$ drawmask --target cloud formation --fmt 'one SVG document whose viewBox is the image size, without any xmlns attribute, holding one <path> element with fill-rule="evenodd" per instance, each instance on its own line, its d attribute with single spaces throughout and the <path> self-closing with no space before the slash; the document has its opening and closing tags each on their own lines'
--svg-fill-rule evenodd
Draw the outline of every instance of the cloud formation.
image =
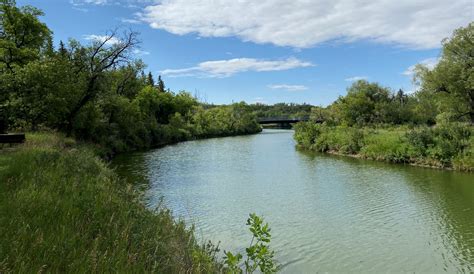
<svg viewBox="0 0 474 274">
<path fill-rule="evenodd" d="M 303 91 L 308 89 L 309 88 L 303 85 L 297 85 L 279 84 L 274 84 L 272 85 L 268 85 L 267 87 L 271 89 L 277 89 L 289 91 Z"/>
<path fill-rule="evenodd" d="M 143 22 L 141 21 L 136 19 L 122 18 L 121 21 L 122 23 L 133 24 L 140 24 Z"/>
<path fill-rule="evenodd" d="M 79 5 L 89 4 L 94 5 L 104 5 L 108 3 L 110 1 L 106 0 L 70 0 L 70 3 L 76 6 Z"/>
<path fill-rule="evenodd" d="M 273 71 L 278 71 L 314 66 L 312 63 L 293 58 L 289 58 L 284 60 L 268 60 L 248 58 L 236 58 L 234 59 L 222 60 L 202 62 L 193 67 L 178 69 L 168 69 L 161 71 L 161 74 L 171 77 L 196 76 L 199 77 L 210 77 L 219 78 L 228 77 L 234 74 L 244 72 L 252 71 L 256 72 Z"/>
<path fill-rule="evenodd" d="M 434 57 L 432 58 L 425 59 L 417 63 L 426 67 L 431 70 L 438 64 L 439 60 L 439 58 Z M 417 64 L 416 64 L 407 68 L 402 74 L 405 75 L 410 76 L 414 75 L 416 66 Z"/>
<path fill-rule="evenodd" d="M 135 49 L 131 52 L 134 54 L 140 56 L 149 55 L 150 53 L 150 52 L 139 49 Z"/>
<path fill-rule="evenodd" d="M 472 0 L 458 0 L 454 1 L 438 0 L 312 0 L 217 0 L 209 1 L 187 0 L 163 0 L 156 4 L 151 4 L 144 9 L 139 17 L 153 28 L 160 29 L 179 35 L 195 33 L 203 37 L 225 37 L 236 36 L 243 40 L 258 43 L 270 43 L 280 46 L 288 46 L 296 48 L 308 48 L 323 42 L 336 40 L 346 42 L 358 40 L 367 40 L 418 49 L 436 48 L 440 46 L 440 41 L 451 34 L 454 29 L 468 24 L 472 19 Z"/>
<path fill-rule="evenodd" d="M 366 80 L 369 78 L 366 76 L 354 76 L 352 77 L 351 77 L 344 79 L 346 81 L 353 82 L 361 80 Z"/>
</svg>

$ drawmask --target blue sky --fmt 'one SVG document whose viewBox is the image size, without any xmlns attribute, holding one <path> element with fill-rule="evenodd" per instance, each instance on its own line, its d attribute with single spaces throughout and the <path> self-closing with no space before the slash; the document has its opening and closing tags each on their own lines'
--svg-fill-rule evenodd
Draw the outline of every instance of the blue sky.
<svg viewBox="0 0 474 274">
<path fill-rule="evenodd" d="M 316 105 L 327 105 L 344 93 L 353 80 L 364 78 L 394 89 L 414 90 L 411 81 L 410 67 L 421 62 L 433 67 L 440 52 L 441 39 L 450 35 L 453 30 L 474 20 L 474 0 L 399 0 L 359 1 L 343 0 L 214 0 L 210 1 L 178 0 L 16 0 L 19 5 L 34 5 L 46 13 L 42 19 L 53 31 L 56 44 L 60 41 L 74 38 L 86 43 L 93 37 L 99 37 L 115 27 L 131 28 L 140 33 L 141 47 L 134 54 L 148 65 L 147 70 L 156 75 L 161 74 L 167 86 L 175 91 L 185 90 L 197 95 L 202 100 L 214 103 L 229 103 L 243 100 L 249 103 L 260 102 L 270 104 L 281 102 L 309 103 Z"/>
</svg>

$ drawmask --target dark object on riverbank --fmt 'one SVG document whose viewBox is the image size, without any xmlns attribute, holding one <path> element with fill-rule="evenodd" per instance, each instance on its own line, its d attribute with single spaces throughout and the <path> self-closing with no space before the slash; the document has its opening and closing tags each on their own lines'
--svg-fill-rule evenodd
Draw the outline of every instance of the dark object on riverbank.
<svg viewBox="0 0 474 274">
<path fill-rule="evenodd" d="M 5 134 L 6 132 L 6 123 L 2 116 L 2 112 L 0 108 L 0 134 Z"/>
<path fill-rule="evenodd" d="M 8 144 L 19 143 L 23 143 L 25 140 L 25 134 L 21 133 L 17 133 L 19 134 L 0 134 L 0 144 Z"/>
</svg>

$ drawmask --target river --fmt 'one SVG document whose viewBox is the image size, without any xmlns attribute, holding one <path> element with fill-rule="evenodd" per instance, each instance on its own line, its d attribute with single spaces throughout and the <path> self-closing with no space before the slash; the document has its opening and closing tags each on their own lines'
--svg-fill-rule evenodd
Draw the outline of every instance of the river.
<svg viewBox="0 0 474 274">
<path fill-rule="evenodd" d="M 474 174 L 421 168 L 297 151 L 291 130 L 264 130 L 261 134 L 185 142 L 146 152 L 123 155 L 115 159 L 113 164 L 121 175 L 141 183 L 146 192 L 144 199 L 148 206 L 154 207 L 162 201 L 176 215 L 196 225 L 196 234 L 200 240 L 210 239 L 225 250 L 242 251 L 250 241 L 250 235 L 245 225 L 249 213 L 254 212 L 265 217 L 272 229 L 272 246 L 284 273 L 345 272 L 379 273 L 384 272 L 425 272 L 434 273 L 474 271 Z"/>
</svg>

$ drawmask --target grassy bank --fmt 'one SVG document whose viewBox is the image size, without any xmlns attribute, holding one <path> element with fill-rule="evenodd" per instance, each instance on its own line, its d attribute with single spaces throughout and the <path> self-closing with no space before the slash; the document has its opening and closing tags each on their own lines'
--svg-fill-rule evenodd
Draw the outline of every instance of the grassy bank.
<svg viewBox="0 0 474 274">
<path fill-rule="evenodd" d="M 441 124 L 434 127 L 421 126 L 412 128 L 406 126 L 377 128 L 366 127 L 362 128 L 339 126 L 331 126 L 307 122 L 296 124 L 295 129 L 295 139 L 300 147 L 310 150 L 351 156 L 395 163 L 403 163 L 421 166 L 469 171 L 474 171 L 474 130 L 471 125 L 459 123 L 451 123 Z"/>
<path fill-rule="evenodd" d="M 206 273 L 219 271 L 220 265 L 214 257 L 215 251 L 210 247 L 201 247 L 194 237 L 192 230 L 187 229 L 183 222 L 174 220 L 168 210 L 162 208 L 151 211 L 145 208 L 139 201 L 140 196 L 133 188 L 122 181 L 95 155 L 95 148 L 89 145 L 81 144 L 57 134 L 36 133 L 27 135 L 27 143 L 16 147 L 0 150 L 0 236 L 0 273 L 7 272 L 115 272 Z"/>
</svg>

